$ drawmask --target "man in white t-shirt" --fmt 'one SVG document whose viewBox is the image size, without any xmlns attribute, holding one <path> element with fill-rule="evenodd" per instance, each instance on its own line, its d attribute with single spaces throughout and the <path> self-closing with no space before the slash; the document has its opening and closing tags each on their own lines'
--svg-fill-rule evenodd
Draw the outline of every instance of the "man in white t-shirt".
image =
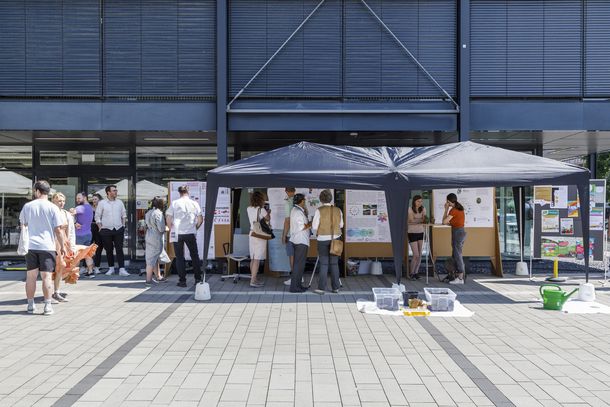
<svg viewBox="0 0 610 407">
<path fill-rule="evenodd" d="M 49 183 L 45 181 L 37 181 L 34 185 L 34 191 L 35 199 L 25 204 L 19 216 L 21 227 L 27 228 L 29 236 L 28 243 L 28 251 L 25 257 L 27 271 L 26 282 L 27 312 L 31 314 L 36 310 L 34 299 L 36 288 L 36 281 L 40 272 L 42 280 L 42 286 L 44 298 L 44 315 L 50 315 L 54 313 L 51 303 L 51 295 L 53 291 L 53 282 L 52 275 L 55 269 L 57 254 L 64 256 L 64 239 L 61 231 L 62 221 L 59 208 L 48 200 L 50 189 Z M 59 243 L 60 253 L 57 253 L 56 238 Z"/>
<path fill-rule="evenodd" d="M 196 284 L 202 280 L 201 263 L 199 256 L 196 238 L 196 234 L 203 222 L 203 217 L 200 205 L 189 197 L 189 191 L 188 186 L 184 185 L 178 188 L 180 198 L 173 201 L 166 213 L 166 224 L 171 226 L 171 234 L 175 235 L 173 245 L 176 258 L 176 267 L 179 277 L 178 287 L 186 287 L 186 269 L 184 247 L 186 243 L 192 261 Z"/>
</svg>

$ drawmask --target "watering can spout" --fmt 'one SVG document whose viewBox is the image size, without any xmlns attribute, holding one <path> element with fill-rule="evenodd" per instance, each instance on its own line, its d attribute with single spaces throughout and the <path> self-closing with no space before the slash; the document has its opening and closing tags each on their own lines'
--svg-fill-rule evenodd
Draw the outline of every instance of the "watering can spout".
<svg viewBox="0 0 610 407">
<path fill-rule="evenodd" d="M 575 289 L 571 292 L 568 294 L 569 293 L 564 293 L 564 300 L 565 300 L 564 302 L 568 300 L 572 295 L 578 291 L 578 288 Z"/>
</svg>

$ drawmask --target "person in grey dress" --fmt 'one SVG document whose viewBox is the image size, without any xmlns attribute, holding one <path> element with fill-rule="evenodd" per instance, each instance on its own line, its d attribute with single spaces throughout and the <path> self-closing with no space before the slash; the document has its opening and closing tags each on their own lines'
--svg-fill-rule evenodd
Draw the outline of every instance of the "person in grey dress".
<svg viewBox="0 0 610 407">
<path fill-rule="evenodd" d="M 164 236 L 166 228 L 163 212 L 165 205 L 164 199 L 157 197 L 153 199 L 150 210 L 145 215 L 145 222 L 147 227 L 146 231 L 145 240 L 146 279 L 146 285 L 150 285 L 152 282 L 153 271 L 159 276 L 159 260 L 164 248 Z"/>
</svg>

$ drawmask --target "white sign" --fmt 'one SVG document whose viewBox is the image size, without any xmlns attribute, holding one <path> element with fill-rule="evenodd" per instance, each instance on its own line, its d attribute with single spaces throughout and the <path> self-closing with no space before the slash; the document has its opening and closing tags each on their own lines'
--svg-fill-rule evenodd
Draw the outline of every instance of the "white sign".
<svg viewBox="0 0 610 407">
<path fill-rule="evenodd" d="M 388 213 L 385 196 L 385 192 L 381 191 L 346 190 L 346 242 L 391 242 Z"/>
<path fill-rule="evenodd" d="M 465 227 L 494 227 L 494 188 L 463 188 L 461 189 L 447 189 L 433 190 L 433 199 L 434 209 L 433 207 L 434 220 L 436 224 L 441 224 L 444 213 L 444 207 L 447 195 L 451 193 L 455 193 L 459 202 L 464 206 L 465 214 Z"/>
</svg>

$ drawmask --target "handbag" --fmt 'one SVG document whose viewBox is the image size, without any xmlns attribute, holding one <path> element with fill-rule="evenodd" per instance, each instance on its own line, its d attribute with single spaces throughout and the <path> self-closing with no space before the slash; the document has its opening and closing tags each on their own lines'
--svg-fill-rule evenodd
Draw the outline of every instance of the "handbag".
<svg viewBox="0 0 610 407">
<path fill-rule="evenodd" d="M 343 241 L 341 240 L 335 240 L 334 237 L 334 224 L 333 220 L 334 218 L 333 214 L 334 206 L 331 206 L 331 211 L 330 215 L 331 219 L 331 235 L 330 254 L 333 255 L 337 256 L 341 256 L 343 251 Z"/>
<path fill-rule="evenodd" d="M 21 256 L 25 256 L 27 253 L 29 249 L 29 234 L 28 227 L 22 225 L 21 227 L 19 243 L 18 242 L 17 254 Z"/>
<path fill-rule="evenodd" d="M 266 224 L 267 230 L 271 229 L 265 220 L 260 218 L 260 207 L 257 213 L 257 220 L 252 223 L 251 232 L 251 236 L 261 239 L 266 240 L 270 240 L 275 237 L 272 232 L 270 233 L 264 230 L 262 224 Z"/>
</svg>

